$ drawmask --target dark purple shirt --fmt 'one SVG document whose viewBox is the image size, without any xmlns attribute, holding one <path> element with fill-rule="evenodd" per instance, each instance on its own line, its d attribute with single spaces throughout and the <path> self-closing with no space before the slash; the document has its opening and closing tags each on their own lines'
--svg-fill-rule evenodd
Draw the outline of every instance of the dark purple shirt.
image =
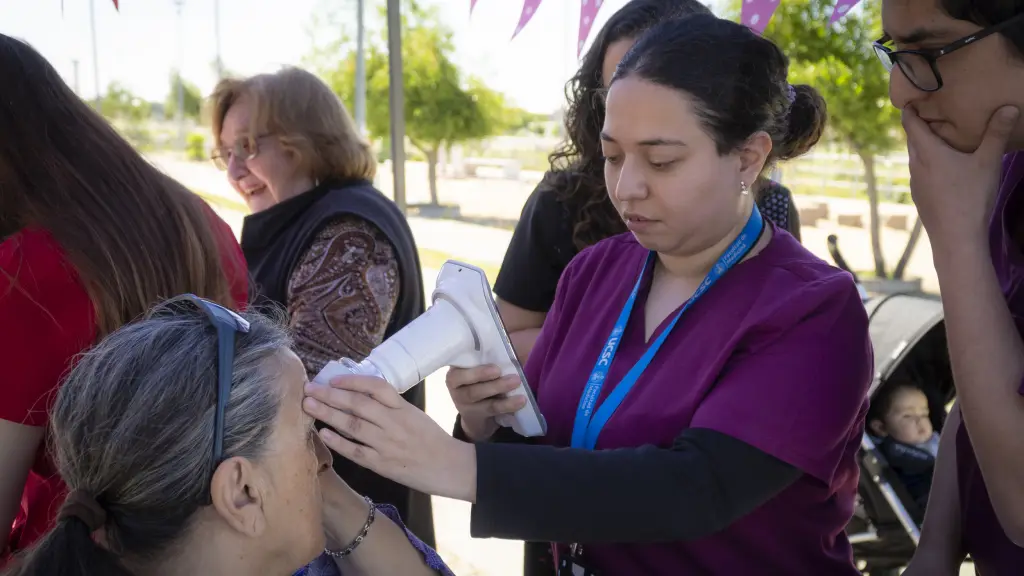
<svg viewBox="0 0 1024 576">
<path fill-rule="evenodd" d="M 736 266 L 688 310 L 600 434 L 596 450 L 654 445 L 666 448 L 686 428 L 706 428 L 735 437 L 802 470 L 804 475 L 779 495 L 719 533 L 696 541 L 655 544 L 587 545 L 587 560 L 604 574 L 665 574 L 706 575 L 787 574 L 858 575 L 844 530 L 853 512 L 859 472 L 855 458 L 861 439 L 872 361 L 866 314 L 851 277 L 819 261 L 789 235 L 776 229 L 774 239 L 760 254 Z M 543 442 L 568 447 L 577 406 L 590 372 L 645 261 L 648 252 L 628 233 L 604 241 L 582 252 L 563 273 L 554 304 L 525 370 L 550 429 Z M 598 399 L 598 406 L 644 352 L 644 304 L 650 279 L 648 275 Z M 640 493 L 638 503 L 658 515 L 658 502 L 646 502 Z"/>
<path fill-rule="evenodd" d="M 973 558 L 978 576 L 1003 576 L 1018 575 L 1024 572 L 1024 549 L 1013 544 L 1004 533 L 993 509 L 966 427 L 961 425 L 957 435 L 957 462 L 964 550 Z M 1003 158 L 1003 179 L 990 227 L 991 258 L 1005 298 L 1020 333 L 1024 335 L 1024 255 L 1019 241 L 1020 227 L 1024 222 L 1024 153 L 1013 153 Z M 1024 385 L 1019 392 L 1024 394 Z"/>
<path fill-rule="evenodd" d="M 378 504 L 376 507 L 378 512 L 383 514 L 404 530 L 411 544 L 423 555 L 425 564 L 442 576 L 455 576 L 436 552 L 424 543 L 404 525 L 396 508 L 391 505 Z M 336 563 L 326 554 L 322 554 L 310 564 L 297 572 L 293 576 L 344 576 L 338 568 Z"/>
</svg>

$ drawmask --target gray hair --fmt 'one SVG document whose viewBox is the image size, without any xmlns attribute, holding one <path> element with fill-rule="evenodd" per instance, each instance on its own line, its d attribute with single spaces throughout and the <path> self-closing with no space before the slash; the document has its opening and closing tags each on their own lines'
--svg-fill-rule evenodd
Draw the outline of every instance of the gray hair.
<svg viewBox="0 0 1024 576">
<path fill-rule="evenodd" d="M 83 491 L 95 496 L 108 515 L 105 526 L 111 562 L 119 559 L 147 562 L 159 558 L 184 535 L 195 512 L 206 502 L 213 471 L 214 417 L 217 389 L 217 332 L 206 317 L 197 312 L 145 319 L 116 330 L 83 355 L 59 391 L 52 414 L 52 452 L 69 491 Z M 244 314 L 251 325 L 249 333 L 237 333 L 232 388 L 226 411 L 224 454 L 258 460 L 264 453 L 275 424 L 282 395 L 276 384 L 280 371 L 268 369 L 268 360 L 292 343 L 282 325 L 257 314 Z M 95 563 L 90 569 L 74 570 L 72 565 L 85 565 L 90 552 L 109 557 L 106 551 L 81 549 L 92 544 L 84 524 L 63 519 L 52 532 L 77 530 L 87 538 L 45 549 L 46 541 L 25 561 L 23 574 L 99 574 Z M 73 552 L 78 558 L 45 558 Z"/>
</svg>

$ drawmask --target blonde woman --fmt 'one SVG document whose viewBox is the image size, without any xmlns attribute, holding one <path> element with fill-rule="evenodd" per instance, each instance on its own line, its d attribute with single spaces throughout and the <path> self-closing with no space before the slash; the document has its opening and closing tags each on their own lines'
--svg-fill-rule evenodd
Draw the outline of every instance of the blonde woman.
<svg viewBox="0 0 1024 576">
<path fill-rule="evenodd" d="M 245 218 L 241 242 L 255 286 L 257 306 L 276 305 L 287 309 L 296 351 L 311 378 L 329 361 L 343 356 L 359 360 L 388 336 L 424 312 L 424 298 L 418 254 L 410 228 L 396 205 L 371 185 L 377 167 L 371 151 L 337 96 L 316 76 L 298 68 L 286 68 L 276 73 L 221 81 L 212 96 L 214 161 L 253 213 Z M 428 499 L 337 456 L 334 468 L 354 489 L 378 501 L 394 504 L 415 533 L 430 544 L 434 540 Z M 405 398 L 422 410 L 425 404 L 421 387 L 415 387 Z M 409 514 L 416 499 L 417 514 Z"/>
</svg>

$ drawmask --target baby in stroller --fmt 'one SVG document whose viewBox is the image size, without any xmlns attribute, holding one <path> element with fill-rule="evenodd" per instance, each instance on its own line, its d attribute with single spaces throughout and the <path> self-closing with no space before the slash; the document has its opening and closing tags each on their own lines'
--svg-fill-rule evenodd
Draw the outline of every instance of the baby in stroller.
<svg viewBox="0 0 1024 576">
<path fill-rule="evenodd" d="M 922 514 L 926 506 L 939 443 L 939 435 L 934 431 L 931 419 L 928 398 L 921 387 L 908 380 L 894 380 L 886 383 L 874 398 L 867 417 L 869 433 L 877 439 L 876 444 L 915 502 Z"/>
</svg>

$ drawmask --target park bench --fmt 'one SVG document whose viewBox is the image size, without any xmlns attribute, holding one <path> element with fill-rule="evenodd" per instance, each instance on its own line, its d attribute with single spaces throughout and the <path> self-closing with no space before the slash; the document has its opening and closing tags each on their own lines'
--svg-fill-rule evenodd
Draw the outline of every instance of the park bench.
<svg viewBox="0 0 1024 576">
<path fill-rule="evenodd" d="M 518 180 L 520 176 L 521 166 L 520 162 L 513 159 L 491 158 L 465 158 L 462 162 L 462 172 L 467 177 L 476 177 L 478 167 L 496 168 L 501 170 L 505 179 Z"/>
</svg>

